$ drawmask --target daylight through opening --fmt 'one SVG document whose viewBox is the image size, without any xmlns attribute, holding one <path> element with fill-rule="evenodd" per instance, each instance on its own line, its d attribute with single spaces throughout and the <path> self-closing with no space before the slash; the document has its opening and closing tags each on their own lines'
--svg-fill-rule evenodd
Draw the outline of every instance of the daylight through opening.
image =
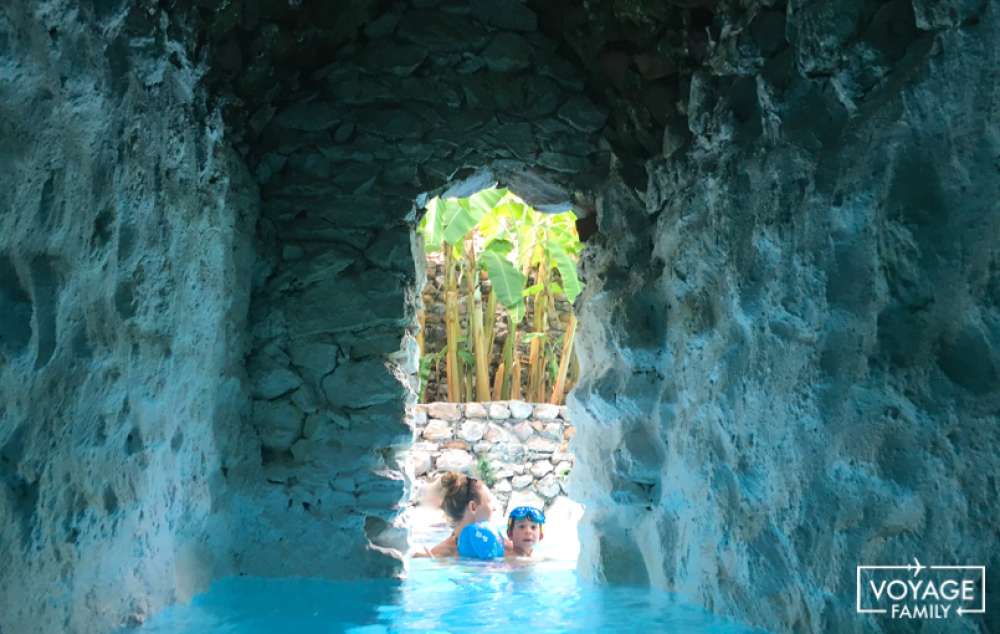
<svg viewBox="0 0 1000 634">
<path fill-rule="evenodd" d="M 415 323 L 419 362 L 416 403 L 407 408 L 408 420 L 414 428 L 414 443 L 403 462 L 412 481 L 405 519 L 411 531 L 411 554 L 447 538 L 454 528 L 442 508 L 447 489 L 441 478 L 450 472 L 477 478 L 485 484 L 493 503 L 492 523 L 504 533 L 513 528 L 510 512 L 519 507 L 537 508 L 544 513 L 546 538 L 537 543 L 538 554 L 574 562 L 579 552 L 577 525 L 584 509 L 567 495 L 567 482 L 575 462 L 569 443 L 575 432 L 565 398 L 581 374 L 573 343 L 577 325 L 574 303 L 583 290 L 577 263 L 583 248 L 576 227 L 577 215 L 571 210 L 545 213 L 534 208 L 508 188 L 493 186 L 464 197 L 436 196 L 427 201 L 416 231 L 424 271 Z"/>
</svg>

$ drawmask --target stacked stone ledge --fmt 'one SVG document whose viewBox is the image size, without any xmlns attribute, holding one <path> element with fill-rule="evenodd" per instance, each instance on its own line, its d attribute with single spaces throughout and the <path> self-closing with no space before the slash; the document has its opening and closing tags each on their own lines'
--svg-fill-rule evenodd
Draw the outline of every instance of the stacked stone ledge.
<svg viewBox="0 0 1000 634">
<path fill-rule="evenodd" d="M 414 443 L 408 458 L 408 465 L 418 485 L 414 487 L 414 501 L 446 471 L 456 471 L 479 477 L 488 475 L 481 472 L 480 462 L 487 462 L 493 478 L 491 489 L 503 508 L 513 496 L 546 508 L 558 497 L 565 494 L 566 479 L 574 466 L 574 458 L 567 448 L 574 431 L 565 406 L 517 401 L 494 401 L 466 403 L 437 402 L 412 406 L 408 413 L 408 419 L 414 430 Z"/>
</svg>

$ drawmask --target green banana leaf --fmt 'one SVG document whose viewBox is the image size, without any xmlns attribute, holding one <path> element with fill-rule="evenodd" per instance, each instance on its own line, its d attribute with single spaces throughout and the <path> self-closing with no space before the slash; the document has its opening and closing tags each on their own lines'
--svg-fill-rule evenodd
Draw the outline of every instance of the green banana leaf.
<svg viewBox="0 0 1000 634">
<path fill-rule="evenodd" d="M 535 284 L 523 289 L 522 294 L 525 297 L 527 297 L 538 294 L 540 292 L 544 289 L 544 284 L 538 283 L 540 284 Z"/>
<path fill-rule="evenodd" d="M 577 274 L 576 265 L 560 244 L 554 240 L 547 243 L 547 249 L 550 260 L 555 264 L 560 276 L 564 293 L 568 301 L 572 304 L 575 300 L 582 290 L 582 285 L 579 280 Z"/>
<path fill-rule="evenodd" d="M 491 212 L 497 204 L 507 193 L 507 189 L 500 189 L 492 188 L 479 191 L 468 199 L 472 207 L 478 209 L 484 215 Z"/>
<path fill-rule="evenodd" d="M 499 238 L 489 241 L 484 247 L 484 251 L 491 251 L 496 253 L 506 259 L 514 249 L 514 244 L 508 240 Z"/>
<path fill-rule="evenodd" d="M 448 212 L 444 221 L 443 240 L 449 244 L 454 245 L 463 241 L 468 233 L 477 225 L 485 213 L 480 206 L 473 207 L 467 199 L 447 199 L 445 202 Z"/>
<path fill-rule="evenodd" d="M 523 301 L 522 294 L 526 278 L 505 258 L 494 251 L 484 251 L 480 257 L 481 264 L 486 268 L 492 287 L 496 292 L 499 300 L 504 306 L 509 307 L 519 302 Z"/>
<path fill-rule="evenodd" d="M 442 217 L 443 231 L 443 240 L 453 245 L 463 241 L 471 230 L 475 228 L 503 197 L 507 192 L 501 189 L 483 190 L 468 198 L 460 199 L 448 199 L 444 200 L 446 213 Z M 440 201 L 437 207 L 441 207 Z"/>
<path fill-rule="evenodd" d="M 519 324 L 524 318 L 526 314 L 526 304 L 522 301 L 510 307 L 504 306 L 511 320 L 511 323 L 515 325 Z"/>
<path fill-rule="evenodd" d="M 480 257 L 480 263 L 486 270 L 490 281 L 500 303 L 505 307 L 514 323 L 519 323 L 523 317 L 526 311 L 522 295 L 525 278 L 503 254 L 502 250 L 507 248 L 503 241 L 493 241 L 494 248 L 484 250 Z"/>
</svg>

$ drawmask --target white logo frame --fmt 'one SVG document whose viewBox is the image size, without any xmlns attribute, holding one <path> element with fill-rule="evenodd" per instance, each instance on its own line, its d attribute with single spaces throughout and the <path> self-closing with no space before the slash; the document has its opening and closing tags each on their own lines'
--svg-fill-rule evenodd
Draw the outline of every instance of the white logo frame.
<svg viewBox="0 0 1000 634">
<path fill-rule="evenodd" d="M 934 570 L 978 570 L 980 574 L 981 600 L 981 607 L 974 609 L 967 609 L 959 604 L 954 613 L 959 616 L 967 614 L 986 614 L 986 565 L 923 565 L 914 557 L 914 564 L 900 565 L 856 565 L 856 611 L 860 614 L 885 614 L 889 612 L 887 608 L 861 608 L 862 570 L 913 570 L 915 578 L 923 569 Z"/>
</svg>

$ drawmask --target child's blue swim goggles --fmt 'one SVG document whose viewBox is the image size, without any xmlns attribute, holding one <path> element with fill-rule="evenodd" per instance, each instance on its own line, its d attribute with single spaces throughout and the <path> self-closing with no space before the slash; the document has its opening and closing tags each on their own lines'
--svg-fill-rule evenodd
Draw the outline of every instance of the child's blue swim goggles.
<svg viewBox="0 0 1000 634">
<path fill-rule="evenodd" d="M 534 522 L 541 524 L 545 524 L 545 517 L 543 512 L 538 508 L 530 506 L 520 506 L 513 509 L 510 513 L 510 520 L 519 520 L 528 517 Z"/>
</svg>

